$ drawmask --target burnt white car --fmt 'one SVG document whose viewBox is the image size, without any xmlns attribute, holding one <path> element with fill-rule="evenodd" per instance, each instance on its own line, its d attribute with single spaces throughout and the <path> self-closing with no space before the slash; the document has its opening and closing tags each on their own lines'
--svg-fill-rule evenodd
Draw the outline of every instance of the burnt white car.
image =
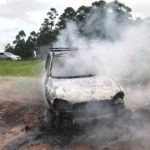
<svg viewBox="0 0 150 150">
<path fill-rule="evenodd" d="M 111 116 L 115 114 L 117 107 L 124 107 L 123 97 L 124 99 L 124 93 L 119 84 L 114 80 L 102 74 L 96 75 L 97 68 L 90 63 L 92 65 L 87 65 L 87 61 L 81 59 L 81 63 L 78 58 L 82 57 L 76 57 L 78 53 L 76 49 L 59 48 L 53 48 L 49 53 L 46 60 L 45 68 L 46 72 L 45 85 L 45 95 L 49 108 L 47 112 L 48 117 L 47 121 L 49 125 L 57 128 L 60 125 L 67 123 L 67 124 L 74 123 L 78 123 L 85 122 L 91 120 L 106 118 Z"/>
<path fill-rule="evenodd" d="M 21 57 L 17 55 L 15 55 L 9 52 L 0 52 L 0 60 L 12 60 L 10 61 L 17 60 L 21 60 Z"/>
</svg>

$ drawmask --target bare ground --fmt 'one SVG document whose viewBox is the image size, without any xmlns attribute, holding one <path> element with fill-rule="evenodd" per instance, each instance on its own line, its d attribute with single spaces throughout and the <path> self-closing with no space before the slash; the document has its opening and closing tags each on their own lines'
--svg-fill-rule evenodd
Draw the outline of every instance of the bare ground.
<svg viewBox="0 0 150 150">
<path fill-rule="evenodd" d="M 140 116 L 146 124 L 142 125 L 136 129 L 132 127 L 132 133 L 127 136 L 120 135 L 120 137 L 114 132 L 112 137 L 112 131 L 105 128 L 100 128 L 94 124 L 84 130 L 75 127 L 62 132 L 54 132 L 41 129 L 41 117 L 46 108 L 46 103 L 44 98 L 41 79 L 31 78 L 2 77 L 0 77 L 0 149 L 5 150 L 148 150 L 150 149 L 149 130 L 148 130 L 150 123 L 150 110 L 146 108 L 141 110 L 136 114 L 140 114 Z M 147 130 L 143 130 L 144 127 Z"/>
</svg>

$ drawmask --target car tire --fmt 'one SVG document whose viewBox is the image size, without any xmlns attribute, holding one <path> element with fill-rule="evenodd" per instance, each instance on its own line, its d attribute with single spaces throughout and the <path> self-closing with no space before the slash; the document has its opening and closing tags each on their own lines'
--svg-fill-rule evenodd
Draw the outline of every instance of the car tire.
<svg viewBox="0 0 150 150">
<path fill-rule="evenodd" d="M 66 118 L 61 114 L 60 113 L 58 117 L 57 115 L 53 121 L 53 125 L 55 129 L 55 130 L 59 130 L 63 131 L 69 129 L 71 126 L 72 128 L 73 122 L 72 118 Z"/>
<path fill-rule="evenodd" d="M 67 119 L 61 116 L 63 115 L 59 114 L 57 115 L 52 111 L 54 110 L 48 109 L 46 111 L 45 124 L 48 130 L 51 131 L 55 132 L 59 131 L 63 131 L 71 127 L 72 127 L 73 123 L 72 119 Z"/>
<path fill-rule="evenodd" d="M 12 61 L 12 59 L 11 58 L 7 58 L 7 60 Z"/>
<path fill-rule="evenodd" d="M 47 109 L 46 112 L 45 121 L 46 125 L 48 128 L 49 129 L 53 129 L 54 127 L 54 123 L 55 117 L 56 117 L 54 112 L 50 109 Z"/>
</svg>

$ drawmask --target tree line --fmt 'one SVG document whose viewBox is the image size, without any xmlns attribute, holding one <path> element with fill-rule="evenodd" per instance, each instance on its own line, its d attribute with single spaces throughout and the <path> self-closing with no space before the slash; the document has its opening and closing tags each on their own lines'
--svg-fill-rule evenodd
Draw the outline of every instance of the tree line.
<svg viewBox="0 0 150 150">
<path fill-rule="evenodd" d="M 55 8 L 51 8 L 47 13 L 47 15 L 44 19 L 38 32 L 32 31 L 28 37 L 26 37 L 26 33 L 22 30 L 16 35 L 15 39 L 12 44 L 8 43 L 5 47 L 5 51 L 14 53 L 15 54 L 19 55 L 23 58 L 32 58 L 34 55 L 34 51 L 36 51 L 38 55 L 39 51 L 39 48 L 42 46 L 48 45 L 52 47 L 55 42 L 56 42 L 59 35 L 62 30 L 66 29 L 67 25 L 68 22 L 72 21 L 76 23 L 77 27 L 77 33 L 82 37 L 89 38 L 93 38 L 112 39 L 114 38 L 109 36 L 111 35 L 106 34 L 103 27 L 104 25 L 104 20 L 106 17 L 108 9 L 113 9 L 116 15 L 115 20 L 118 24 L 126 24 L 126 22 L 133 22 L 132 15 L 131 16 L 132 9 L 124 4 L 119 2 L 118 0 L 108 3 L 104 0 L 100 0 L 100 1 L 93 2 L 90 6 L 83 6 L 85 5 L 80 6 L 76 11 L 75 9 L 71 7 L 67 7 L 61 15 L 60 16 Z M 85 26 L 87 26 L 87 22 L 89 19 L 96 11 L 99 14 L 95 20 L 91 20 L 91 25 L 95 25 L 98 20 L 100 28 L 95 27 L 86 29 Z"/>
</svg>

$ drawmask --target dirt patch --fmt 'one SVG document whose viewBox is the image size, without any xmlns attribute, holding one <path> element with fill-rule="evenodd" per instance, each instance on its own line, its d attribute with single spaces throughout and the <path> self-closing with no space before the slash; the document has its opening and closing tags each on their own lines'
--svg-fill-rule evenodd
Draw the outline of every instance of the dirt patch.
<svg viewBox="0 0 150 150">
<path fill-rule="evenodd" d="M 16 139 L 17 138 L 24 135 L 28 132 L 30 132 L 37 128 L 39 128 L 40 124 L 40 120 L 39 118 L 40 116 L 43 112 L 45 108 L 44 105 L 34 104 L 35 105 L 24 104 L 16 102 L 6 102 L 0 105 L 1 114 L 0 112 L 0 115 L 1 120 L 0 121 L 0 147 L 4 146 L 5 145 L 9 142 Z"/>
<path fill-rule="evenodd" d="M 78 128 L 74 127 L 65 131 L 59 131 L 55 132 L 51 131 L 47 131 L 44 127 L 44 131 L 42 128 L 42 124 L 41 117 L 46 108 L 45 100 L 43 94 L 42 83 L 40 79 L 28 78 L 11 78 L 0 78 L 1 87 L 0 88 L 0 149 L 7 150 L 70 150 L 137 150 L 150 149 L 149 138 L 149 130 L 148 130 L 150 123 L 149 114 L 150 116 L 150 110 L 148 106 L 141 109 L 136 110 L 136 114 L 138 117 L 138 121 L 140 120 L 140 122 L 136 122 L 131 127 L 133 133 L 129 137 L 125 136 L 125 133 L 130 132 L 126 129 L 124 133 L 120 132 L 119 131 L 120 126 L 115 128 L 111 128 L 111 125 L 108 127 L 93 123 L 89 126 L 84 126 L 84 128 Z M 124 122 L 128 123 L 129 121 Z M 113 132 L 113 136 L 111 135 Z"/>
<path fill-rule="evenodd" d="M 0 77 L 0 84 L 1 82 L 0 91 L 0 104 L 3 101 L 9 101 L 23 103 L 33 104 L 34 103 L 44 103 L 43 98 L 44 100 L 43 89 L 43 80 L 38 78 L 14 77 Z"/>
<path fill-rule="evenodd" d="M 44 98 L 42 89 L 41 80 L 37 78 L 26 78 L 4 77 L 0 77 L 0 84 L 1 82 L 0 91 L 0 149 L 5 145 L 13 140 L 26 134 L 25 130 L 26 131 L 31 131 L 38 127 L 40 123 L 39 122 L 39 118 L 45 109 L 46 105 Z"/>
</svg>

